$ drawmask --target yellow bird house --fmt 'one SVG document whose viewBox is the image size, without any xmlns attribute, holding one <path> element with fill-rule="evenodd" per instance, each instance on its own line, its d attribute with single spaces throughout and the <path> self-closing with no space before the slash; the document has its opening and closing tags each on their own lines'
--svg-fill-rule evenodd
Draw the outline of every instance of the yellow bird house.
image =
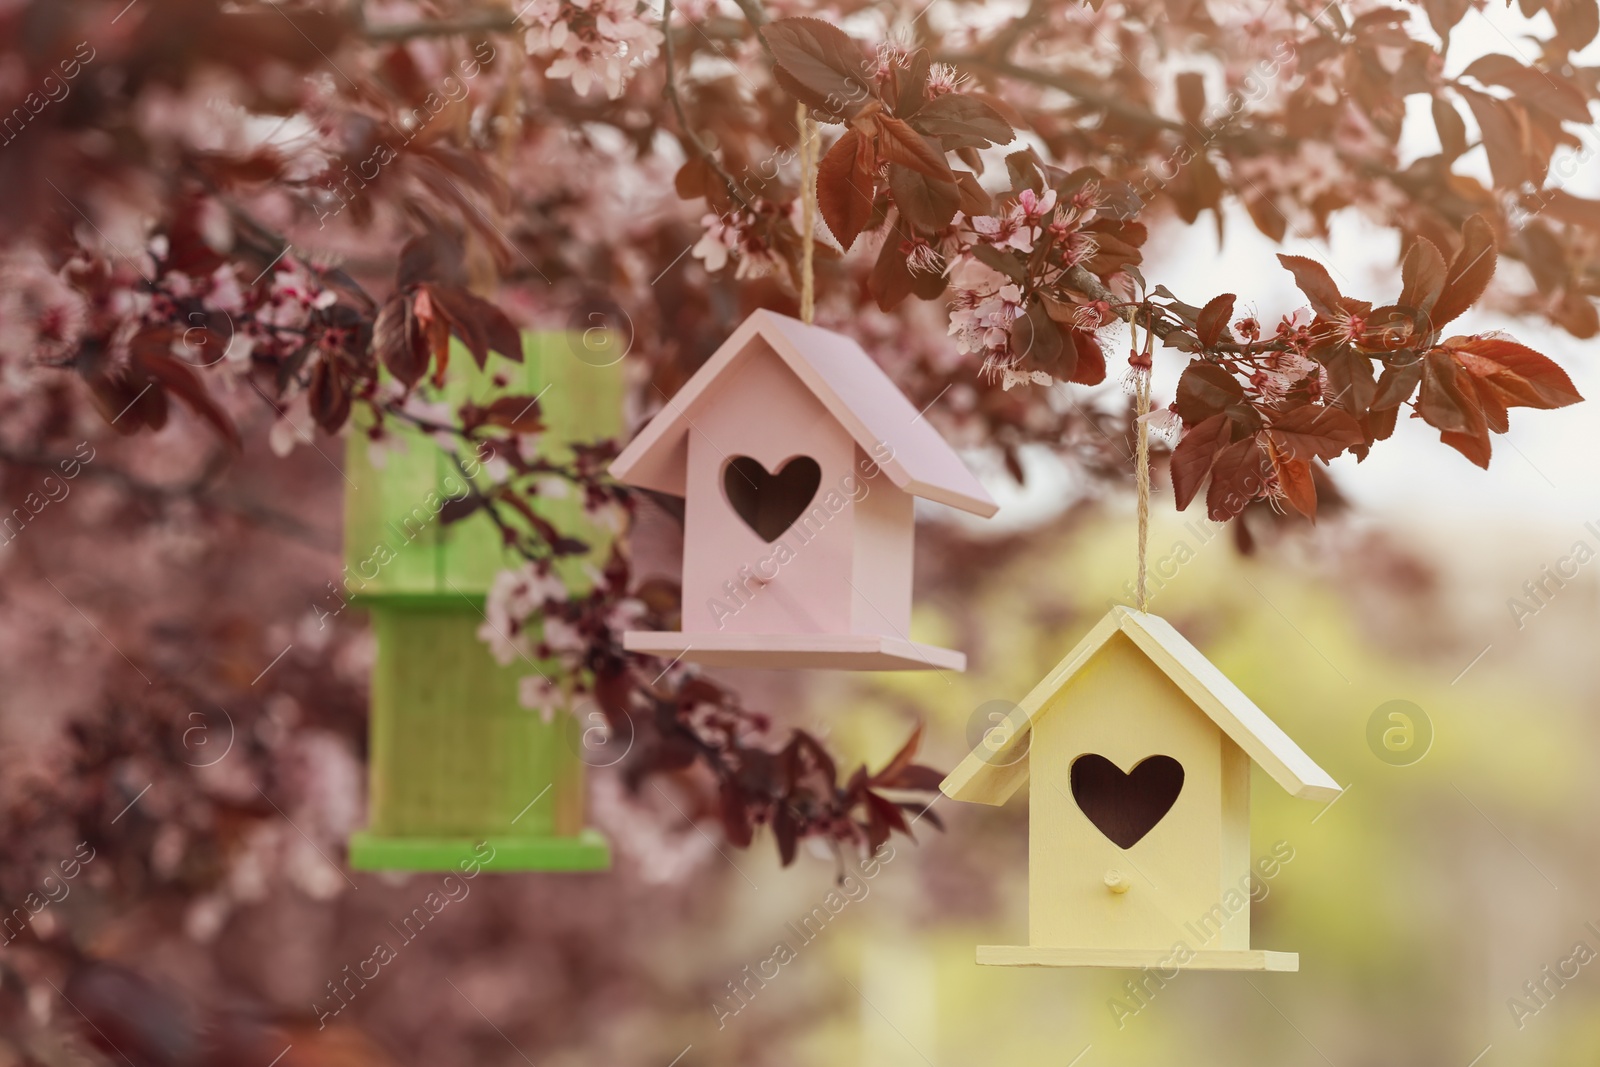
<svg viewBox="0 0 1600 1067">
<path fill-rule="evenodd" d="M 1253 874 L 1248 817 L 1252 760 L 1293 796 L 1330 802 L 1342 788 L 1169 623 L 1155 616 L 1120 606 L 1113 609 L 1024 699 L 1008 722 L 995 727 L 940 786 L 953 799 L 1000 806 L 1031 777 L 1029 848 L 1029 943 L 1025 946 L 978 946 L 977 963 L 993 965 L 1141 967 L 1277 971 L 1298 970 L 1298 954 L 1250 948 L 1248 887 Z"/>
</svg>

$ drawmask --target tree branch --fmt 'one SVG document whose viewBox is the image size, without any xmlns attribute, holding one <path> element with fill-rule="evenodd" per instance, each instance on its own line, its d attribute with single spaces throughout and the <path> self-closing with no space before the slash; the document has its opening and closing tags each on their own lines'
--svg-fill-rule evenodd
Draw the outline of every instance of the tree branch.
<svg viewBox="0 0 1600 1067">
<path fill-rule="evenodd" d="M 675 49 L 670 19 L 673 11 L 672 0 L 664 0 L 662 20 L 663 36 L 663 53 L 665 73 L 665 90 L 679 123 L 683 138 L 708 165 L 712 167 L 731 195 L 746 211 L 753 211 L 752 206 L 740 192 L 735 182 L 694 130 L 689 121 L 676 85 L 675 62 Z"/>
<path fill-rule="evenodd" d="M 372 42 L 402 42 L 413 39 L 462 35 L 476 33 L 510 33 L 518 29 L 515 15 L 509 11 L 480 11 L 451 19 L 418 21 L 364 26 L 361 35 Z"/>
<path fill-rule="evenodd" d="M 158 508 L 180 500 L 189 500 L 233 514 L 323 551 L 338 551 L 322 533 L 307 525 L 294 515 L 274 509 L 253 499 L 213 488 L 211 484 L 226 462 L 225 453 L 220 461 L 214 457 L 198 475 L 186 481 L 168 485 L 146 482 L 116 467 L 82 461 L 72 457 L 0 449 L 0 463 L 59 472 L 67 462 L 78 464 L 80 474 L 113 486 L 127 494 Z"/>
</svg>

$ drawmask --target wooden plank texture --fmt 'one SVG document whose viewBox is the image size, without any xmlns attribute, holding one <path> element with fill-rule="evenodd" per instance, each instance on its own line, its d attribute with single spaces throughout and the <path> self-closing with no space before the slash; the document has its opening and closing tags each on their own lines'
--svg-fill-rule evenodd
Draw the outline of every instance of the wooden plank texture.
<svg viewBox="0 0 1600 1067">
<path fill-rule="evenodd" d="M 1297 953 L 1262 950 L 1204 950 L 1193 952 L 1187 961 L 1180 962 L 1171 948 L 1153 949 L 1086 949 L 1022 946 L 982 946 L 977 946 L 976 961 L 979 965 L 1004 966 L 1092 967 L 1132 969 L 1146 968 L 1159 969 L 1294 972 L 1299 970 Z"/>
<path fill-rule="evenodd" d="M 549 724 L 517 701 L 517 680 L 534 666 L 521 662 L 501 668 L 475 633 L 483 620 L 474 605 L 445 602 L 432 607 L 396 607 L 379 602 L 371 607 L 378 646 L 371 693 L 370 831 L 384 837 L 575 835 L 583 826 L 582 766 L 567 735 L 570 716 L 562 712 Z"/>
</svg>

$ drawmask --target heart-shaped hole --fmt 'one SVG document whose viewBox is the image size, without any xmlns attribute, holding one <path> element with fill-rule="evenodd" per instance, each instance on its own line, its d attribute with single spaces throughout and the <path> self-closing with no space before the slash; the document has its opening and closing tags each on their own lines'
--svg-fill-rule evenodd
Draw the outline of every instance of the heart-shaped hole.
<svg viewBox="0 0 1600 1067">
<path fill-rule="evenodd" d="M 769 473 L 759 461 L 749 456 L 736 456 L 729 461 L 724 472 L 724 492 L 734 511 L 759 536 L 769 543 L 781 536 L 807 508 L 820 485 L 821 471 L 816 460 L 805 456 L 794 457 L 785 462 L 776 474 Z"/>
<path fill-rule="evenodd" d="M 1176 802 L 1184 781 L 1184 769 L 1176 759 L 1163 755 L 1150 756 L 1140 762 L 1128 774 L 1104 756 L 1090 753 L 1080 756 L 1072 763 L 1070 775 L 1073 798 L 1090 822 L 1121 849 L 1129 849 L 1158 824 Z"/>
</svg>

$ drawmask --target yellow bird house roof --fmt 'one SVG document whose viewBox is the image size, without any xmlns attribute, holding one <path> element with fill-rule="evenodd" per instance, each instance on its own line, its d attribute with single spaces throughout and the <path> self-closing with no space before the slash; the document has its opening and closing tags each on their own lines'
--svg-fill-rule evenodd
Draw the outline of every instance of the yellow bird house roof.
<svg viewBox="0 0 1600 1067">
<path fill-rule="evenodd" d="M 1118 633 L 1126 635 L 1140 652 L 1165 675 L 1236 744 L 1292 796 L 1329 802 L 1340 794 L 1342 788 L 1229 679 L 1163 618 L 1117 605 L 1019 704 L 1021 721 L 1012 723 L 1009 735 L 996 739 L 1002 728 L 994 729 L 941 783 L 942 792 L 953 799 L 995 805 L 1004 804 L 1027 778 L 1027 758 L 1010 758 L 1050 700 Z"/>
</svg>

